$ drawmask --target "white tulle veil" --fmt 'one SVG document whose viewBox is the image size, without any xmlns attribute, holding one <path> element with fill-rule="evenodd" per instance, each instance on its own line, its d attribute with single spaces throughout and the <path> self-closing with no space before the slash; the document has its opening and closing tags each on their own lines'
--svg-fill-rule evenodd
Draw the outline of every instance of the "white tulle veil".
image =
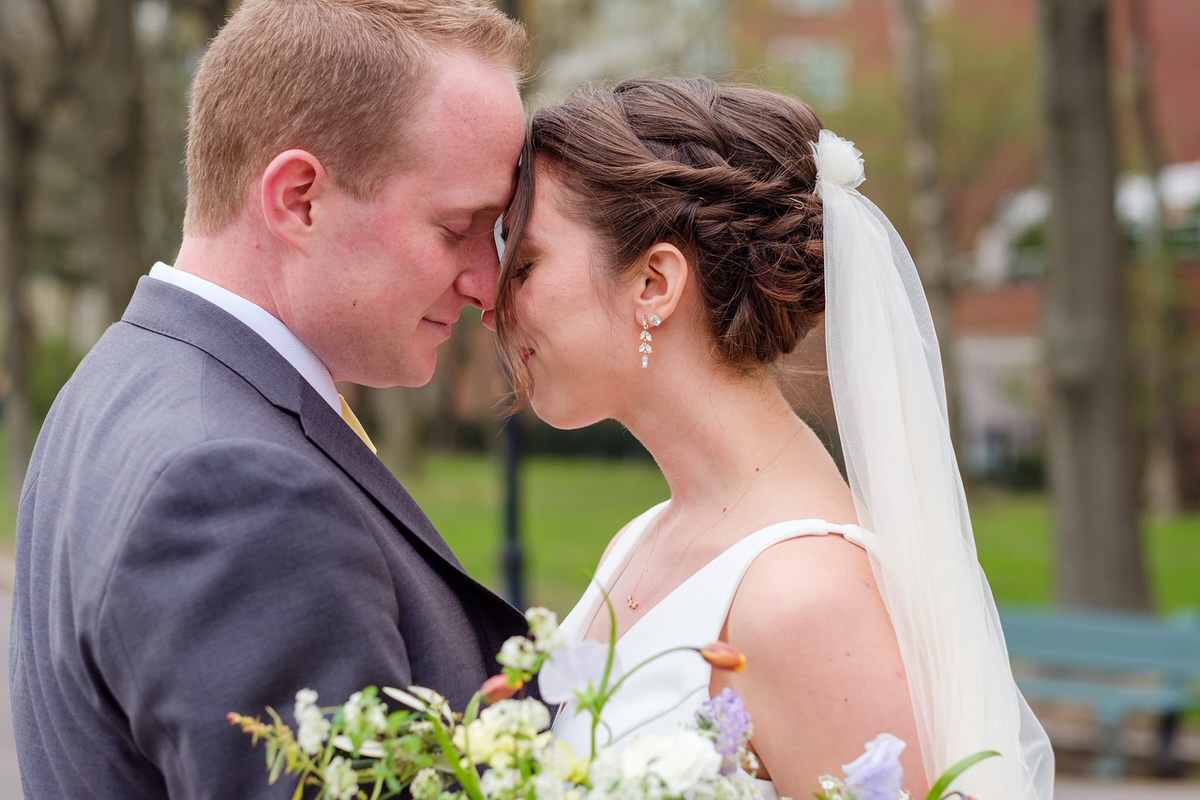
<svg viewBox="0 0 1200 800">
<path fill-rule="evenodd" d="M 998 614 L 986 579 L 979 565 L 964 491 L 950 437 L 944 383 L 937 339 L 919 276 L 906 247 L 884 214 L 855 188 L 865 179 L 861 153 L 850 143 L 823 129 L 813 147 L 817 168 L 816 190 L 824 205 L 826 328 L 829 378 L 846 468 L 861 526 L 868 530 L 868 550 L 877 581 L 897 634 L 911 692 L 926 772 L 930 779 L 964 756 L 988 748 L 1003 754 L 973 766 L 953 786 L 982 800 L 1052 799 L 1054 760 L 1048 739 L 1014 683 Z"/>
</svg>

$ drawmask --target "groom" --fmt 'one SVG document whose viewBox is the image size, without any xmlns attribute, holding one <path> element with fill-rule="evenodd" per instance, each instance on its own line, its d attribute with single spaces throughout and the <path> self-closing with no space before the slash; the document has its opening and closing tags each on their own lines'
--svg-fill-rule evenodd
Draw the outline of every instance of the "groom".
<svg viewBox="0 0 1200 800">
<path fill-rule="evenodd" d="M 140 282 L 124 317 L 106 333 L 61 392 L 40 434 L 19 505 L 11 666 L 12 709 L 26 799 L 290 797 L 286 781 L 268 788 L 263 752 L 224 720 L 229 710 L 259 715 L 269 704 L 289 719 L 295 691 L 310 686 L 330 705 L 366 684 L 431 685 L 460 707 L 491 671 L 502 639 L 525 629 L 519 613 L 466 575 L 430 522 L 382 464 L 334 386 L 335 380 L 377 386 L 425 384 L 463 306 L 479 305 L 490 318 L 497 265 L 492 225 L 509 200 L 525 124 L 516 84 L 525 45 L 523 30 L 482 0 L 246 0 L 210 45 L 192 84 L 187 157 L 188 200 L 182 245 L 173 267 L 158 263 Z"/>
</svg>

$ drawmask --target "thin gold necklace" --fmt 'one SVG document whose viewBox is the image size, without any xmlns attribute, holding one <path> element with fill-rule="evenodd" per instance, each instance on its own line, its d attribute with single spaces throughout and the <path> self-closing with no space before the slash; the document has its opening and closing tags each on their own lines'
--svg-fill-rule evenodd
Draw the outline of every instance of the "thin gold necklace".
<svg viewBox="0 0 1200 800">
<path fill-rule="evenodd" d="M 649 552 L 637 580 L 625 600 L 626 606 L 633 611 L 637 611 L 641 604 L 635 597 L 652 559 L 658 540 L 661 536 L 661 511 L 653 521 L 654 533 Z M 797 430 L 772 457 L 764 466 L 755 468 L 755 473 L 742 491 L 732 503 L 723 507 L 720 513 L 723 515 L 733 510 L 748 493 L 759 477 L 775 463 L 801 431 Z M 692 545 L 722 521 L 719 515 L 715 521 L 690 538 L 680 557 L 685 556 Z M 617 577 L 618 582 L 628 567 L 627 561 Z M 656 584 L 652 589 L 657 589 L 660 584 Z"/>
</svg>

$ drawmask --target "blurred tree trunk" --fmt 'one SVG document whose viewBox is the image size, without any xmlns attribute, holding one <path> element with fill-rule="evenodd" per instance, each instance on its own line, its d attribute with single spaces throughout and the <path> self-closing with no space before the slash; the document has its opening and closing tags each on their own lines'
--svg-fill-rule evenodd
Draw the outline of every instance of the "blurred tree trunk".
<svg viewBox="0 0 1200 800">
<path fill-rule="evenodd" d="M 1133 454 L 1132 374 L 1128 330 L 1127 289 L 1114 206 L 1115 161 L 1109 62 L 1108 0 L 1040 0 L 1046 139 L 1044 165 L 1050 204 L 1046 282 L 1045 331 L 1051 394 L 1049 449 L 1057 546 L 1056 560 L 1057 598 L 1061 605 L 1144 609 L 1148 604 Z"/>
<path fill-rule="evenodd" d="M 32 429 L 28 356 L 34 349 L 33 333 L 27 302 L 27 262 L 29 246 L 29 210 L 32 192 L 31 162 L 37 136 L 37 125 L 22 112 L 14 67 L 0 46 L 0 276 L 3 280 L 4 304 L 4 367 L 9 379 L 7 395 L 3 397 L 4 423 L 8 437 L 6 458 L 10 493 L 14 501 L 19 495 L 31 451 Z"/>
<path fill-rule="evenodd" d="M 102 0 L 95 12 L 95 45 L 79 80 L 94 142 L 95 174 L 103 196 L 93 237 L 95 252 L 101 254 L 98 263 L 102 285 L 112 318 L 118 318 L 127 304 L 138 278 L 150 265 L 143 263 L 140 198 L 143 160 L 143 79 L 138 44 L 134 32 L 135 0 Z"/>
<path fill-rule="evenodd" d="M 1149 411 L 1144 484 L 1146 503 L 1153 515 L 1175 517 L 1181 509 L 1178 451 L 1179 429 L 1178 377 L 1176 372 L 1179 356 L 1179 337 L 1181 313 L 1176 262 L 1166 243 L 1165 214 L 1161 175 L 1164 160 L 1156 123 L 1150 68 L 1151 47 L 1147 32 L 1147 2 L 1132 2 L 1129 6 L 1132 47 L 1131 75 L 1134 95 L 1134 112 L 1140 145 L 1153 199 L 1148 228 L 1145 232 L 1141 254 L 1145 274 L 1147 335 L 1144 357 Z"/>
<path fill-rule="evenodd" d="M 394 387 L 385 389 L 364 389 L 362 393 L 368 401 L 368 415 L 374 425 L 379 457 L 396 476 L 406 477 L 418 474 L 421 468 L 420 423 L 422 416 L 420 409 L 422 394 L 409 387 Z"/>
<path fill-rule="evenodd" d="M 957 451 L 961 445 L 958 427 L 958 372 L 954 349 L 953 311 L 956 292 L 956 284 L 949 244 L 950 236 L 947 212 L 939 176 L 937 143 L 940 121 L 937 84 L 931 68 L 926 0 L 900 0 L 901 68 L 907 97 L 908 117 L 908 173 L 913 192 L 912 218 L 917 237 L 917 246 L 914 255 L 929 301 L 932 318 L 939 338 L 952 437 Z"/>
</svg>

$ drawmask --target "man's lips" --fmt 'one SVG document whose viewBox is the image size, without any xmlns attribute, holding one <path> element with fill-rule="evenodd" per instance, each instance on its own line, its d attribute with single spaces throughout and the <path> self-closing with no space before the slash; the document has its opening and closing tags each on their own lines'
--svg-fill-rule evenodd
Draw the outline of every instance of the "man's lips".
<svg viewBox="0 0 1200 800">
<path fill-rule="evenodd" d="M 441 320 L 425 317 L 424 321 L 439 328 L 446 336 L 449 336 L 451 332 L 453 324 L 455 320 Z"/>
</svg>

